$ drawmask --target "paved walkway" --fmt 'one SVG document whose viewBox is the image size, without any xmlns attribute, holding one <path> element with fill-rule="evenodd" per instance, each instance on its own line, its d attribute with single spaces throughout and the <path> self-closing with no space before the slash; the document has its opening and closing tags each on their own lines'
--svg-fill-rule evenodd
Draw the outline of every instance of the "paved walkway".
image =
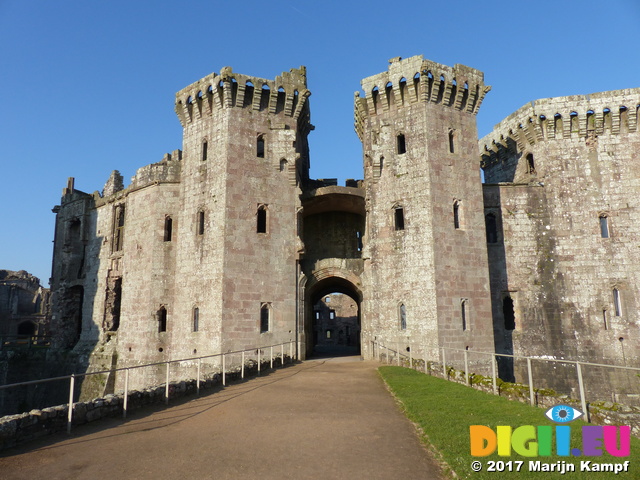
<svg viewBox="0 0 640 480">
<path fill-rule="evenodd" d="M 403 415 L 376 372 L 377 363 L 360 361 L 358 357 L 336 357 L 303 362 L 199 398 L 188 399 L 170 408 L 156 408 L 134 412 L 127 420 L 109 419 L 75 428 L 71 436 L 61 434 L 39 440 L 21 448 L 0 453 L 0 479 L 185 479 L 435 479 L 440 478 L 440 470 L 419 441 L 413 426 Z"/>
</svg>

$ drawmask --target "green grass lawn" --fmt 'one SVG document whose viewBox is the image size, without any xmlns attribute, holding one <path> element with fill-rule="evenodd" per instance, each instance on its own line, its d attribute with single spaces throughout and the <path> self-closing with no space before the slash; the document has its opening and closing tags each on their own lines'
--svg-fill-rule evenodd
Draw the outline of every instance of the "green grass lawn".
<svg viewBox="0 0 640 480">
<path fill-rule="evenodd" d="M 512 401 L 403 367 L 384 366 L 379 368 L 381 376 L 402 405 L 409 419 L 417 424 L 422 430 L 425 443 L 433 447 L 450 468 L 461 478 L 488 479 L 515 478 L 519 479 L 544 478 L 604 479 L 615 477 L 612 472 L 581 471 L 581 461 L 591 460 L 591 465 L 606 463 L 621 464 L 625 461 L 630 461 L 628 472 L 621 472 L 616 477 L 640 479 L 640 440 L 631 436 L 630 457 L 614 457 L 605 453 L 598 457 L 570 457 L 548 456 L 524 457 L 512 451 L 510 457 L 501 457 L 496 454 L 484 457 L 472 457 L 470 453 L 470 437 L 469 426 L 474 425 L 484 425 L 494 428 L 499 425 L 508 425 L 514 429 L 523 425 L 556 425 L 544 415 L 545 409 L 533 407 L 516 401 Z M 559 461 L 575 465 L 575 472 L 568 471 L 563 475 L 558 472 L 530 472 L 530 461 L 539 461 L 543 464 L 555 464 Z M 582 447 L 581 426 L 590 424 L 577 420 L 570 423 L 572 434 L 571 447 Z M 482 471 L 474 472 L 471 467 L 473 461 L 482 461 Z M 502 472 L 487 472 L 493 461 L 496 469 L 505 468 Z M 508 469 L 514 470 L 519 467 L 516 462 L 524 462 L 517 473 Z M 556 453 L 554 441 L 551 452 Z"/>
</svg>

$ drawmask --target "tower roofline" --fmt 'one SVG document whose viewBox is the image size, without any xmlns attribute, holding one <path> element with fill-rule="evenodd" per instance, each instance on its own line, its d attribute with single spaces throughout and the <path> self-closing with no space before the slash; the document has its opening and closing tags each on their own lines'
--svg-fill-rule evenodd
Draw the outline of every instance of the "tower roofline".
<svg viewBox="0 0 640 480">
<path fill-rule="evenodd" d="M 307 88 L 306 67 L 302 66 L 283 73 L 272 80 L 232 72 L 232 67 L 223 67 L 219 73 L 213 73 L 186 87 L 176 93 L 175 110 L 183 127 L 197 119 L 210 114 L 216 109 L 220 109 L 237 107 L 241 108 L 246 107 L 256 111 L 266 110 L 272 114 L 276 114 L 279 94 L 284 94 L 284 114 L 296 120 L 300 117 L 311 93 Z M 268 95 L 267 107 L 263 108 L 262 96 Z"/>
<path fill-rule="evenodd" d="M 623 125 L 630 132 L 637 131 L 638 113 L 640 109 L 640 88 L 634 88 L 594 93 L 587 95 L 576 95 L 535 100 L 523 106 L 494 126 L 492 131 L 479 140 L 479 148 L 485 164 L 490 164 L 498 157 L 499 153 L 513 145 L 522 151 L 540 141 L 573 137 L 587 137 L 589 131 L 599 135 L 607 131 L 613 134 L 619 134 Z M 493 161 L 489 157 L 495 157 Z"/>
<path fill-rule="evenodd" d="M 451 67 L 425 59 L 420 54 L 406 59 L 400 57 L 390 58 L 388 71 L 364 78 L 361 82 L 364 98 L 359 91 L 355 93 L 355 130 L 361 138 L 362 123 L 366 117 L 374 116 L 388 111 L 391 107 L 391 97 L 396 108 L 418 103 L 433 103 L 456 109 L 474 115 L 478 113 L 481 103 L 491 87 L 484 84 L 484 74 L 479 70 L 460 64 Z"/>
</svg>

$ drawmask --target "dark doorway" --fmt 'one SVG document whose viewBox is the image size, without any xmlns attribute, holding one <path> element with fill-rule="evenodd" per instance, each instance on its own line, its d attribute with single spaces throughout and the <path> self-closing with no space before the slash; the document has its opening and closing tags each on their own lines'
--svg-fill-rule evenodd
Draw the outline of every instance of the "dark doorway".
<svg viewBox="0 0 640 480">
<path fill-rule="evenodd" d="M 17 332 L 18 336 L 25 337 L 29 337 L 35 335 L 36 330 L 36 326 L 33 322 L 29 321 L 24 321 L 26 322 L 23 322 L 18 325 Z"/>
<path fill-rule="evenodd" d="M 311 287 L 306 310 L 306 356 L 321 357 L 350 356 L 361 354 L 361 328 L 360 305 L 361 299 L 358 291 L 346 280 L 334 278 L 329 278 L 321 281 Z"/>
</svg>

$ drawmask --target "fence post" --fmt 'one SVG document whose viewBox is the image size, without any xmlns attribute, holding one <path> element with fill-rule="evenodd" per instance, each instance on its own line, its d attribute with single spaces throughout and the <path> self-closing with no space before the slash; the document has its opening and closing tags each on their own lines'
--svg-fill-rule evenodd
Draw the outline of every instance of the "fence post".
<svg viewBox="0 0 640 480">
<path fill-rule="evenodd" d="M 585 415 L 586 420 L 590 422 L 590 416 L 588 410 L 587 412 L 586 398 L 583 379 L 581 366 L 580 362 L 576 362 L 577 372 L 579 387 L 581 403 L 582 410 Z"/>
<path fill-rule="evenodd" d="M 290 359 L 293 363 L 293 341 L 290 341 L 289 344 L 289 353 Z"/>
<path fill-rule="evenodd" d="M 424 371 L 426 374 L 430 374 L 428 366 L 428 362 L 426 352 L 428 351 L 424 348 L 424 344 L 422 347 L 422 354 L 424 362 Z"/>
<path fill-rule="evenodd" d="M 397 361 L 397 365 L 400 366 L 400 346 L 399 342 L 396 342 L 396 349 Z"/>
<path fill-rule="evenodd" d="M 165 397 L 165 404 L 167 404 L 168 406 L 169 400 L 169 388 L 170 368 L 170 362 L 166 361 L 166 376 Z"/>
<path fill-rule="evenodd" d="M 273 346 L 270 346 L 270 369 L 273 369 Z"/>
<path fill-rule="evenodd" d="M 530 398 L 530 402 L 531 406 L 534 406 L 535 402 L 534 396 L 533 379 L 532 373 L 531 358 L 527 357 L 528 378 L 529 384 Z"/>
<path fill-rule="evenodd" d="M 70 379 L 69 401 L 68 408 L 67 432 L 70 435 L 72 422 L 73 410 L 74 389 L 75 387 L 75 374 L 71 374 Z"/>
<path fill-rule="evenodd" d="M 446 365 L 445 349 L 446 348 L 442 347 L 442 355 L 443 373 L 443 378 L 447 380 L 448 380 L 448 377 Z"/>
<path fill-rule="evenodd" d="M 409 368 L 413 368 L 412 356 L 412 352 L 411 345 L 409 347 Z"/>
<path fill-rule="evenodd" d="M 242 362 L 241 369 L 241 378 L 244 379 L 245 367 L 245 351 L 242 351 L 241 364 Z"/>
<path fill-rule="evenodd" d="M 197 395 L 200 395 L 200 386 L 201 368 L 201 362 L 202 358 L 200 357 L 198 358 L 197 369 Z"/>
<path fill-rule="evenodd" d="M 223 386 L 226 386 L 226 360 L 224 352 L 222 355 L 222 382 Z"/>
<path fill-rule="evenodd" d="M 492 359 L 491 363 L 492 367 L 493 390 L 493 392 L 496 396 L 498 394 L 497 387 L 496 368 L 496 364 L 497 360 L 495 354 L 492 354 Z"/>
<path fill-rule="evenodd" d="M 127 414 L 128 404 L 128 399 L 129 377 L 129 368 L 125 368 L 125 384 L 124 388 L 123 409 L 123 418 L 126 418 Z"/>
<path fill-rule="evenodd" d="M 257 350 L 257 368 L 258 374 L 259 374 L 261 370 L 260 353 L 261 349 L 259 347 Z"/>
<path fill-rule="evenodd" d="M 465 378 L 465 384 L 468 385 L 469 385 L 469 377 L 468 358 L 468 352 L 465 348 L 464 353 L 464 358 Z"/>
<path fill-rule="evenodd" d="M 284 364 L 284 343 L 282 343 L 281 346 L 281 366 L 285 365 Z"/>
<path fill-rule="evenodd" d="M 382 348 L 381 344 L 378 344 L 377 350 L 378 352 L 378 360 L 381 364 L 382 358 Z"/>
</svg>

